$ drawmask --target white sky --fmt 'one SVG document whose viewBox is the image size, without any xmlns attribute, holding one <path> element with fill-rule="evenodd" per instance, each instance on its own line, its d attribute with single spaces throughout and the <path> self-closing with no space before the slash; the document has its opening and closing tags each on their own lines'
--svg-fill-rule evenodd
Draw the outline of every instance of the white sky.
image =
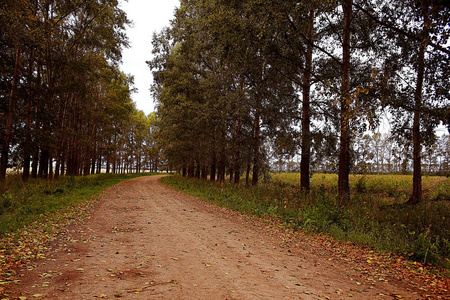
<svg viewBox="0 0 450 300">
<path fill-rule="evenodd" d="M 134 75 L 134 82 L 138 92 L 133 94 L 132 98 L 136 105 L 137 109 L 142 110 L 147 115 L 154 111 L 154 102 L 149 90 L 153 80 L 152 75 L 148 66 L 145 62 L 152 59 L 151 50 L 151 40 L 154 32 L 160 32 L 162 28 L 168 26 L 170 21 L 173 17 L 175 8 L 179 6 L 179 0 L 129 0 L 127 1 L 121 0 L 121 7 L 127 14 L 128 18 L 134 23 L 133 27 L 127 29 L 127 33 L 130 43 L 130 48 L 124 50 L 122 54 L 123 64 L 121 69 L 124 73 Z"/>
</svg>

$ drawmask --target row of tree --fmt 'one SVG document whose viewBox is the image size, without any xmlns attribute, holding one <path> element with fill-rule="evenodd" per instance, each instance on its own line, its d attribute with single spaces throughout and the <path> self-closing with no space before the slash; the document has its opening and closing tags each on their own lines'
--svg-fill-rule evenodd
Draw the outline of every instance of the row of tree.
<svg viewBox="0 0 450 300">
<path fill-rule="evenodd" d="M 412 147 L 411 143 L 405 143 L 389 134 L 366 134 L 360 135 L 356 135 L 353 140 L 351 152 L 351 173 L 356 174 L 411 174 L 413 170 L 412 165 Z M 439 175 L 446 176 L 450 174 L 450 135 L 443 135 L 438 138 L 436 142 L 424 149 L 422 163 L 422 169 L 426 175 Z M 327 156 L 322 153 L 317 153 L 312 155 L 311 166 L 312 172 L 336 173 L 338 165 L 337 154 L 333 153 Z M 293 157 L 277 156 L 276 154 L 271 156 L 271 170 L 279 172 L 298 172 L 300 166 L 297 157 Z"/>
<path fill-rule="evenodd" d="M 279 156 L 293 156 L 300 147 L 301 188 L 308 193 L 312 156 L 337 157 L 338 187 L 339 197 L 343 204 L 349 199 L 349 175 L 352 165 L 361 158 L 351 155 L 354 148 L 354 137 L 379 124 L 381 114 L 388 111 L 392 118 L 393 137 L 410 143 L 413 154 L 414 185 L 411 202 L 418 203 L 422 198 L 421 177 L 421 154 L 424 147 L 432 145 L 435 140 L 434 130 L 438 124 L 450 125 L 450 80 L 449 50 L 450 27 L 448 23 L 450 10 L 443 0 L 405 1 L 367 0 L 313 0 L 309 1 L 277 0 L 268 1 L 256 0 L 222 1 L 182 0 L 171 26 L 154 35 L 153 42 L 154 59 L 148 63 L 155 77 L 153 92 L 158 102 L 159 138 L 166 157 L 186 175 L 221 180 L 228 174 L 237 184 L 244 172 L 248 183 L 256 184 L 267 164 L 267 156 L 272 150 Z"/>
<path fill-rule="evenodd" d="M 4 0 L 0 7 L 0 120 L 1 148 L 0 181 L 5 180 L 7 168 L 13 165 L 23 169 L 22 177 L 25 181 L 30 177 L 50 178 L 62 174 L 74 175 L 94 173 L 105 167 L 107 171 L 119 172 L 149 168 L 158 162 L 152 148 L 153 140 L 150 129 L 155 121 L 155 115 L 146 116 L 135 108 L 130 96 L 133 82 L 132 78 L 119 70 L 122 48 L 128 46 L 124 28 L 130 23 L 116 0 Z"/>
</svg>

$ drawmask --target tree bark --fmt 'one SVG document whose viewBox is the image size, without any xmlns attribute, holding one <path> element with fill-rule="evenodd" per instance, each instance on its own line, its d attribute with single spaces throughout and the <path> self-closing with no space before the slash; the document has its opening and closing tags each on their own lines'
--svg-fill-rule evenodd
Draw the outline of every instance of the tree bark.
<svg viewBox="0 0 450 300">
<path fill-rule="evenodd" d="M 309 16 L 308 37 L 309 41 L 305 59 L 305 70 L 303 76 L 303 86 L 302 125 L 302 138 L 301 153 L 300 176 L 300 187 L 302 192 L 309 193 L 310 189 L 310 168 L 311 146 L 310 120 L 311 118 L 310 97 L 311 81 L 312 57 L 313 47 L 312 43 L 313 37 L 314 15 L 315 15 L 314 9 L 311 8 Z"/>
<path fill-rule="evenodd" d="M 210 181 L 215 181 L 216 173 L 216 153 L 214 148 L 211 153 L 211 164 L 210 177 Z"/>
<path fill-rule="evenodd" d="M 260 168 L 260 118 L 258 110 L 255 115 L 254 126 L 254 133 L 253 164 L 252 185 L 254 186 L 258 185 Z"/>
<path fill-rule="evenodd" d="M 421 202 L 422 198 L 422 181 L 421 158 L 421 142 L 420 125 L 422 102 L 422 92 L 424 79 L 425 65 L 425 53 L 429 38 L 429 1 L 425 0 L 422 3 L 423 18 L 424 24 L 422 35 L 422 40 L 419 47 L 418 58 L 417 80 L 415 94 L 414 120 L 413 121 L 413 189 L 411 198 L 408 201 L 409 204 L 417 204 Z"/>
<path fill-rule="evenodd" d="M 23 164 L 22 181 L 28 181 L 30 174 L 30 169 L 32 146 L 32 133 L 31 135 L 32 127 L 33 103 L 32 98 L 33 96 L 31 92 L 33 87 L 33 77 L 34 55 L 34 47 L 31 47 L 28 65 L 28 89 L 29 93 L 26 102 L 27 109 L 25 119 L 25 135 L 23 145 Z"/>
<path fill-rule="evenodd" d="M 340 133 L 341 131 L 340 140 L 339 165 L 338 182 L 338 193 L 340 202 L 344 204 L 349 201 L 350 195 L 349 179 L 350 163 L 350 105 L 351 101 L 350 96 L 350 41 L 351 31 L 352 9 L 353 0 L 343 0 L 343 7 L 344 18 L 343 31 L 343 55 L 341 71 L 342 73 L 341 94 L 340 103 Z"/>
<path fill-rule="evenodd" d="M 6 177 L 6 172 L 8 163 L 8 159 L 10 148 L 11 138 L 12 140 L 13 124 L 15 115 L 16 103 L 17 103 L 16 98 L 17 87 L 19 79 L 20 64 L 21 50 L 19 46 L 15 46 L 15 59 L 13 76 L 9 100 L 8 111 L 6 118 L 5 136 L 2 144 L 0 164 L 0 181 L 5 181 Z"/>
</svg>

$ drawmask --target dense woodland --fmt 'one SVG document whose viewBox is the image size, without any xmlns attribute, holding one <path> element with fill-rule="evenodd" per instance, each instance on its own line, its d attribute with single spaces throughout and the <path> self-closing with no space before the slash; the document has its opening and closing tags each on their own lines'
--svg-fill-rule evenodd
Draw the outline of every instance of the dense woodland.
<svg viewBox="0 0 450 300">
<path fill-rule="evenodd" d="M 354 172 L 412 172 L 414 185 L 410 203 L 419 203 L 422 197 L 421 177 L 423 167 L 437 169 L 448 172 L 448 136 L 443 136 L 437 144 L 436 127 L 450 127 L 449 5 L 444 1 L 326 0 L 297 1 L 283 0 L 264 1 L 256 0 L 223 1 L 183 0 L 170 26 L 153 36 L 154 59 L 148 62 L 155 78 L 153 93 L 157 100 L 158 134 L 166 158 L 186 176 L 223 181 L 228 175 L 232 182 L 238 183 L 243 179 L 255 186 L 270 167 L 270 163 L 292 161 L 296 154 L 300 156 L 301 189 L 309 192 L 311 171 L 324 170 L 338 173 L 339 200 L 344 203 L 350 198 L 349 173 Z M 378 132 L 382 118 L 388 116 L 390 131 L 389 137 L 366 132 Z M 380 152 L 382 143 L 391 149 Z M 435 154 L 439 144 L 441 154 Z M 433 152 L 433 163 L 428 162 Z"/>
<path fill-rule="evenodd" d="M 16 167 L 23 170 L 23 180 L 31 177 L 50 178 L 57 177 L 61 174 L 74 175 L 97 173 L 103 168 L 108 172 L 140 171 L 157 168 L 158 154 L 154 142 L 152 131 L 156 118 L 154 114 L 147 116 L 141 111 L 137 111 L 131 99 L 133 78 L 120 71 L 121 50 L 128 45 L 125 30 L 130 22 L 116 0 L 4 0 L 0 7 L 0 114 L 1 152 L 0 181 L 5 179 L 7 167 Z"/>
</svg>

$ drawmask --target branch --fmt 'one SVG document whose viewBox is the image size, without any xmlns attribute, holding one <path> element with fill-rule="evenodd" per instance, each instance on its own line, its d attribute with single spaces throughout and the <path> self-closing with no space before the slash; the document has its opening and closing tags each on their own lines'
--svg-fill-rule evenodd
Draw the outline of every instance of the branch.
<svg viewBox="0 0 450 300">
<path fill-rule="evenodd" d="M 377 23 L 400 34 L 405 36 L 413 40 L 420 42 L 422 42 L 422 39 L 412 33 L 397 27 L 394 25 L 379 19 L 375 16 L 370 13 L 369 11 L 358 4 L 354 2 L 354 6 L 364 13 L 371 19 Z M 431 41 L 428 41 L 428 45 L 432 46 L 435 49 L 443 52 L 449 55 L 450 55 L 450 50 L 439 45 Z"/>
</svg>

